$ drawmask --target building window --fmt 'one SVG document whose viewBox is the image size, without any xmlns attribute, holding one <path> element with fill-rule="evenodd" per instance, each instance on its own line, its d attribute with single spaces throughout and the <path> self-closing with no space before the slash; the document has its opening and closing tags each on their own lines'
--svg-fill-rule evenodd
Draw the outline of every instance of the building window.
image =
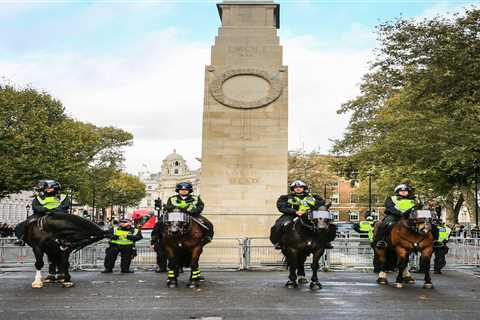
<svg viewBox="0 0 480 320">
<path fill-rule="evenodd" d="M 147 200 L 147 206 L 150 207 L 152 205 L 152 201 L 151 200 Z"/>
<path fill-rule="evenodd" d="M 338 181 L 332 181 L 328 183 L 328 187 L 333 188 L 338 188 Z"/>
<path fill-rule="evenodd" d="M 332 211 L 329 213 L 331 213 L 333 221 L 338 221 L 339 219 L 339 212 L 337 211 Z"/>
<path fill-rule="evenodd" d="M 179 172 L 179 170 L 178 169 L 174 169 L 174 174 L 178 174 Z"/>
<path fill-rule="evenodd" d="M 174 164 L 174 166 L 179 166 L 179 162 L 177 161 L 175 161 Z"/>
<path fill-rule="evenodd" d="M 360 203 L 360 195 L 355 193 L 351 193 L 350 196 L 350 203 Z"/>
<path fill-rule="evenodd" d="M 359 221 L 359 212 L 357 211 L 353 211 L 355 212 L 350 212 L 349 215 L 349 220 L 352 221 Z"/>
<path fill-rule="evenodd" d="M 152 186 L 150 184 L 148 187 L 149 190 L 152 190 Z"/>
<path fill-rule="evenodd" d="M 338 194 L 334 193 L 336 194 L 332 194 L 330 198 L 330 199 L 333 205 L 334 204 L 339 204 L 339 198 Z"/>
</svg>

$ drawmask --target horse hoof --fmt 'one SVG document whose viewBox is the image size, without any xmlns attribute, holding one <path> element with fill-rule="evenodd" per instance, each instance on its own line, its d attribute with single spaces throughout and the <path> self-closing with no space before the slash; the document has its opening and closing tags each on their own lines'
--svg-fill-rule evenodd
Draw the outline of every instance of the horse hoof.
<svg viewBox="0 0 480 320">
<path fill-rule="evenodd" d="M 46 277 L 43 282 L 46 283 L 52 283 L 56 282 L 56 280 L 55 276 L 51 275 L 50 275 Z"/>
<path fill-rule="evenodd" d="M 191 282 L 187 284 L 187 287 L 191 289 L 194 289 L 199 287 L 199 284 L 194 282 Z"/>
<path fill-rule="evenodd" d="M 378 278 L 377 281 L 378 284 L 383 285 L 387 285 L 388 283 L 387 279 L 383 278 Z"/>
<path fill-rule="evenodd" d="M 43 288 L 43 283 L 41 282 L 37 283 L 32 283 L 32 288 L 36 289 Z"/>
<path fill-rule="evenodd" d="M 433 284 L 431 283 L 425 283 L 423 287 L 425 289 L 432 289 L 433 288 Z"/>
<path fill-rule="evenodd" d="M 404 278 L 403 281 L 404 283 L 409 284 L 415 284 L 416 280 L 414 278 L 410 277 L 408 278 Z"/>
<path fill-rule="evenodd" d="M 403 288 L 403 284 L 402 283 L 398 283 L 398 282 L 394 284 L 394 287 L 397 288 Z"/>
<path fill-rule="evenodd" d="M 294 288 L 298 288 L 298 284 L 296 282 L 292 281 L 288 281 L 285 285 L 285 287 L 290 289 Z"/>
<path fill-rule="evenodd" d="M 308 281 L 305 277 L 301 277 L 298 279 L 298 283 L 300 284 L 304 284 L 308 283 Z"/>
<path fill-rule="evenodd" d="M 322 289 L 322 284 L 319 282 L 311 282 L 310 284 L 310 288 L 311 290 Z"/>
<path fill-rule="evenodd" d="M 178 287 L 178 283 L 174 281 L 168 281 L 167 283 L 167 287 L 170 288 L 174 288 Z"/>
<path fill-rule="evenodd" d="M 63 288 L 69 288 L 74 286 L 74 283 L 70 281 L 66 282 L 63 282 L 62 285 Z"/>
</svg>

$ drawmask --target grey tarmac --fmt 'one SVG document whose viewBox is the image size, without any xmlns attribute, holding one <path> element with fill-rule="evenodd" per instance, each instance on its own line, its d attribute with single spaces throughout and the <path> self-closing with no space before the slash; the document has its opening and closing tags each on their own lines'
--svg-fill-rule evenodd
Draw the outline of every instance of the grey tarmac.
<svg viewBox="0 0 480 320">
<path fill-rule="evenodd" d="M 311 291 L 306 284 L 297 289 L 284 288 L 287 276 L 287 271 L 250 271 L 243 272 L 221 271 L 203 272 L 206 279 L 199 289 L 186 289 L 187 274 L 180 275 L 180 287 L 173 289 L 166 288 L 165 275 L 151 272 L 137 272 L 133 274 L 101 274 L 97 272 L 72 272 L 75 287 L 66 289 L 56 284 L 48 284 L 42 289 L 31 289 L 34 272 L 7 272 L 0 274 L 0 319 L 36 319 L 117 319 L 207 319 L 211 320 L 228 319 L 370 319 L 450 319 L 480 319 L 480 276 L 470 272 L 447 271 L 442 275 L 434 275 L 433 280 L 435 288 L 430 290 L 422 288 L 422 275 L 414 274 L 417 284 L 407 285 L 402 289 L 395 289 L 392 285 L 380 286 L 375 283 L 376 275 L 372 273 L 350 272 L 334 272 L 320 273 L 323 290 Z M 388 280 L 393 281 L 395 277 L 391 273 Z"/>
</svg>

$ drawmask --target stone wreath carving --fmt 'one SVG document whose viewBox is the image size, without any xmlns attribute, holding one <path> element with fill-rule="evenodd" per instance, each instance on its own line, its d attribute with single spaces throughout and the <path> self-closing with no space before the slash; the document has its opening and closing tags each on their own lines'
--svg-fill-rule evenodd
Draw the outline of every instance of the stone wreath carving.
<svg viewBox="0 0 480 320">
<path fill-rule="evenodd" d="M 276 100 L 282 94 L 283 86 L 280 77 L 271 75 L 267 72 L 263 70 L 251 68 L 245 68 L 243 69 L 235 69 L 229 70 L 216 77 L 217 78 L 210 83 L 210 92 L 215 99 L 222 104 L 233 108 L 244 109 L 260 108 L 265 106 Z M 242 101 L 230 98 L 224 94 L 222 87 L 225 81 L 236 76 L 240 76 L 241 75 L 250 75 L 260 77 L 269 83 L 269 90 L 267 95 L 259 99 L 252 101 Z"/>
</svg>

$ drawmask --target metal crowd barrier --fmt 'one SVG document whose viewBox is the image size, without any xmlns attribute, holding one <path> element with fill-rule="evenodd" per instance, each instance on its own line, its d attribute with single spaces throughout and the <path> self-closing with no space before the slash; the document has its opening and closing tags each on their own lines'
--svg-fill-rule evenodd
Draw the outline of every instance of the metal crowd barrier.
<svg viewBox="0 0 480 320">
<path fill-rule="evenodd" d="M 267 238 L 217 238 L 205 247 L 200 260 L 201 267 L 205 269 L 261 270 L 281 269 L 285 267 L 284 257 L 279 250 L 275 250 Z M 372 270 L 373 251 L 367 238 L 338 238 L 333 243 L 334 249 L 327 250 L 321 260 L 322 271 L 333 270 L 337 271 L 346 270 Z M 453 238 L 448 244 L 450 250 L 447 256 L 447 268 L 456 268 L 480 266 L 480 239 L 466 238 Z M 14 245 L 15 238 L 0 238 L 0 271 L 17 270 L 22 267 L 32 268 L 35 260 L 31 248 Z M 102 241 L 85 248 L 71 255 L 70 261 L 71 267 L 75 270 L 89 270 L 102 268 L 106 249 L 108 245 L 107 241 Z M 149 244 L 149 240 L 145 239 L 136 243 L 137 255 L 132 263 L 133 267 L 141 269 L 154 269 L 156 262 L 156 254 Z M 308 269 L 311 263 L 311 256 L 305 261 Z M 416 265 L 416 259 L 412 258 L 412 265 Z"/>
</svg>

